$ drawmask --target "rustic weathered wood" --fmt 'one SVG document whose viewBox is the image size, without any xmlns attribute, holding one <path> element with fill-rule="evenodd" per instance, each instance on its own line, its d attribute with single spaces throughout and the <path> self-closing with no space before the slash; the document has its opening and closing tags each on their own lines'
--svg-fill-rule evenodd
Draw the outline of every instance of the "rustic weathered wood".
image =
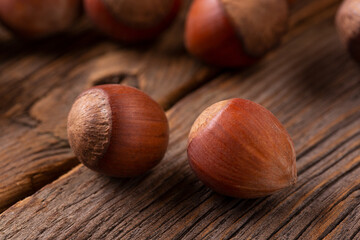
<svg viewBox="0 0 360 240">
<path fill-rule="evenodd" d="M 69 147 L 66 134 L 66 117 L 75 98 L 81 91 L 93 85 L 104 83 L 118 83 L 122 81 L 138 87 L 148 93 L 159 102 L 164 108 L 168 108 L 179 98 L 213 76 L 217 71 L 205 66 L 188 56 L 183 48 L 182 41 L 182 32 L 183 18 L 180 18 L 170 31 L 152 47 L 150 45 L 142 47 L 127 47 L 111 41 L 85 28 L 77 33 L 61 39 L 54 38 L 26 44 L 8 39 L 1 42 L 0 48 L 3 53 L 0 57 L 0 94 L 1 98 L 0 107 L 0 132 L 4 133 L 0 138 L 1 147 L 0 152 L 0 212 L 15 202 L 30 194 L 78 164 Z M 155 71 L 160 68 L 164 71 Z"/>
<path fill-rule="evenodd" d="M 359 201 L 358 192 L 360 184 L 358 177 L 360 173 L 360 95 L 359 66 L 350 60 L 337 38 L 332 19 L 334 7 L 313 18 L 313 27 L 299 31 L 282 46 L 259 64 L 241 73 L 235 72 L 225 73 L 175 104 L 167 113 L 170 122 L 171 138 L 168 152 L 162 163 L 147 175 L 131 179 L 117 179 L 101 176 L 80 165 L 54 182 L 46 186 L 33 195 L 14 205 L 0 215 L 0 238 L 22 238 L 63 239 L 88 238 L 97 239 L 106 237 L 110 239 L 157 238 L 169 239 L 174 238 L 196 239 L 213 238 L 302 239 L 309 239 L 339 237 L 344 238 L 359 237 L 360 224 L 358 210 Z M 224 197 L 214 193 L 198 181 L 187 164 L 186 149 L 187 134 L 192 123 L 201 111 L 213 102 L 232 97 L 240 97 L 253 100 L 270 109 L 284 124 L 293 138 L 298 158 L 299 181 L 294 187 L 269 197 L 252 200 L 241 200 Z"/>
<path fill-rule="evenodd" d="M 1 98 L 0 105 L 0 144 L 0 212 L 17 201 L 29 195 L 78 164 L 69 148 L 66 133 L 66 116 L 75 97 L 83 90 L 93 85 L 104 83 L 116 83 L 123 82 L 137 87 L 148 93 L 167 109 L 186 94 L 219 74 L 220 70 L 202 64 L 186 54 L 182 44 L 183 22 L 187 4 L 176 23 L 158 42 L 140 47 L 131 47 L 118 44 L 89 29 L 86 20 L 67 35 L 58 36 L 27 44 L 13 39 L 3 31 L 0 32 L 0 94 Z M 322 0 L 314 1 L 306 0 L 299 6 L 295 5 L 292 13 L 291 24 L 292 31 L 288 35 L 285 42 L 295 37 L 313 22 L 304 21 L 321 13 L 321 9 L 332 8 L 339 0 Z"/>
</svg>

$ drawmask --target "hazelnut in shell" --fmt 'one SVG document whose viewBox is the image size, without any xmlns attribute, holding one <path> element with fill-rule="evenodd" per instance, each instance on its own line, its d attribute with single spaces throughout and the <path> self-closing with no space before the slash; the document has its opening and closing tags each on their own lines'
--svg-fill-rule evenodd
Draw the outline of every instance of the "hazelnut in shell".
<svg viewBox="0 0 360 240">
<path fill-rule="evenodd" d="M 82 4 L 81 0 L 0 0 L 0 21 L 17 35 L 27 38 L 39 38 L 64 31 L 72 25 L 81 13 Z"/>
<path fill-rule="evenodd" d="M 164 156 L 167 148 L 169 136 L 169 130 L 167 118 L 162 108 L 153 100 L 147 95 L 141 91 L 131 87 L 113 84 L 96 86 L 85 91 L 78 96 L 72 107 L 68 116 L 68 136 L 70 145 L 78 159 L 86 166 L 93 170 L 110 176 L 121 177 L 132 177 L 140 175 L 146 172 L 158 164 Z"/>
<path fill-rule="evenodd" d="M 202 112 L 193 125 L 190 131 L 187 150 L 190 166 L 201 181 L 206 185 L 221 194 L 238 198 L 255 198 L 269 195 L 296 183 L 297 178 L 296 163 L 296 157 L 292 141 L 286 130 L 274 115 L 263 107 L 249 100 L 235 98 L 215 103 Z"/>
<path fill-rule="evenodd" d="M 180 8 L 182 0 L 84 0 L 84 4 L 87 14 L 98 28 L 110 36 L 121 41 L 131 43 L 150 40 L 156 37 L 170 25 L 176 16 Z"/>
<path fill-rule="evenodd" d="M 200 59 L 210 64 L 222 67 L 238 67 L 247 66 L 255 63 L 267 52 L 272 48 L 279 43 L 281 37 L 287 28 L 288 16 L 288 4 L 286 0 L 194 0 L 191 6 L 186 20 L 185 39 L 185 43 L 189 52 Z"/>
</svg>

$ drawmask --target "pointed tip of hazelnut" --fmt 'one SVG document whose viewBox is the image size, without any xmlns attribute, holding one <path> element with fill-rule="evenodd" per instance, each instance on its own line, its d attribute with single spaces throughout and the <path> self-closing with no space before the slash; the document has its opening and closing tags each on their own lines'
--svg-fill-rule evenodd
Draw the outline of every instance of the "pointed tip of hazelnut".
<svg viewBox="0 0 360 240">
<path fill-rule="evenodd" d="M 290 181 L 289 186 L 292 186 L 296 184 L 297 182 L 297 175 L 295 172 L 295 176 L 294 174 Z"/>
<path fill-rule="evenodd" d="M 111 108 L 108 101 L 108 98 L 105 92 L 98 88 L 93 88 L 86 91 L 79 96 L 74 103 L 68 115 L 68 129 L 67 129 L 69 141 L 71 147 L 80 161 L 87 166 L 91 168 L 96 168 L 99 160 L 103 157 L 109 145 L 111 134 L 111 127 L 112 123 L 111 118 Z"/>
</svg>

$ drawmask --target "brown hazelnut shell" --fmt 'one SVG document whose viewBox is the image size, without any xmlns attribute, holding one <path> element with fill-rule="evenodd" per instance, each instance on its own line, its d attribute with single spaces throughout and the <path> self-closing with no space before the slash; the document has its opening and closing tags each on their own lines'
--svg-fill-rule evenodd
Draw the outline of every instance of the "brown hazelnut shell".
<svg viewBox="0 0 360 240">
<path fill-rule="evenodd" d="M 63 31 L 70 27 L 79 16 L 82 8 L 81 4 L 81 0 L 4 0 L 0 0 L 0 18 L 1 22 L 17 35 L 28 38 L 40 38 Z"/>
<path fill-rule="evenodd" d="M 156 37 L 170 25 L 177 15 L 181 5 L 182 0 L 111 0 L 84 0 L 84 4 L 87 14 L 98 28 L 108 35 L 114 38 L 122 41 L 131 43 L 136 42 L 150 40 Z"/>
<path fill-rule="evenodd" d="M 110 176 L 121 177 L 131 177 L 140 175 L 146 172 L 158 164 L 164 156 L 167 148 L 169 136 L 169 130 L 167 118 L 163 110 L 157 103 L 144 93 L 134 88 L 126 86 L 109 84 L 95 87 L 85 91 L 77 98 L 72 107 L 68 117 L 68 131 L 69 143 L 75 154 L 82 163 L 91 169 Z"/>
<path fill-rule="evenodd" d="M 237 198 L 253 198 L 266 196 L 294 184 L 297 178 L 296 169 L 296 157 L 292 141 L 286 130 L 273 114 L 262 106 L 248 100 L 240 99 L 231 99 L 216 103 L 209 107 L 197 118 L 190 132 L 187 152 L 190 165 L 196 174 L 203 183 L 218 193 Z"/>
<path fill-rule="evenodd" d="M 356 0 L 345 0 L 340 7 L 336 15 L 336 26 L 341 40 L 344 45 L 347 49 L 351 55 L 356 61 L 360 62 L 360 1 Z"/>
<path fill-rule="evenodd" d="M 288 3 L 284 0 L 245 0 L 241 1 L 231 0 L 195 0 L 192 4 L 186 20 L 185 39 L 185 43 L 187 48 L 190 53 L 208 63 L 219 66 L 230 67 L 247 66 L 253 64 L 268 51 L 279 43 L 281 37 L 287 28 L 288 12 Z"/>
</svg>

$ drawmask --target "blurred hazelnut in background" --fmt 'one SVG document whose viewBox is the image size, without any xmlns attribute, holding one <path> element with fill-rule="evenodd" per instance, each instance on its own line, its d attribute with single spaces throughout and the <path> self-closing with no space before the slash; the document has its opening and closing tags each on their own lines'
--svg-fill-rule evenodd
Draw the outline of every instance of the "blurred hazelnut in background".
<svg viewBox="0 0 360 240">
<path fill-rule="evenodd" d="M 64 31 L 68 28 L 72 26 L 75 21 L 79 16 L 81 12 L 81 0 L 25 0 L 0 0 L 0 21 L 9 29 L 17 35 L 27 38 L 40 38 Z"/>
</svg>

